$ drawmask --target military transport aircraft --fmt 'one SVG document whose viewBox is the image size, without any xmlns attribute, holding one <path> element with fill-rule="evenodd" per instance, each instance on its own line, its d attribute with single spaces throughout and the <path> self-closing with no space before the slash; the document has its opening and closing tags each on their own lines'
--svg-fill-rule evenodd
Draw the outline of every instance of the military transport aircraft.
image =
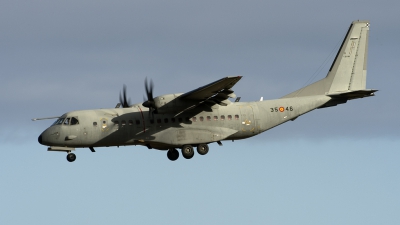
<svg viewBox="0 0 400 225">
<path fill-rule="evenodd" d="M 252 137 L 288 121 L 293 121 L 298 117 L 315 109 L 329 107 L 345 103 L 349 100 L 372 96 L 378 90 L 366 89 L 367 51 L 369 27 L 369 21 L 353 21 L 333 62 L 326 77 L 316 82 L 291 93 L 279 99 L 251 102 L 240 102 L 231 88 L 243 77 L 239 76 L 222 78 L 214 82 L 183 94 L 170 94 L 153 97 L 153 83 L 145 81 L 147 100 L 142 103 L 131 105 L 127 99 L 125 85 L 119 102 L 115 108 L 75 111 L 69 112 L 57 118 L 57 120 L 39 136 L 38 140 L 40 144 L 48 146 L 48 151 L 60 151 L 67 152 L 67 161 L 74 162 L 77 156 L 71 152 L 78 148 L 89 148 L 93 153 L 95 147 L 138 145 L 145 146 L 150 149 L 167 150 L 167 158 L 173 161 L 179 159 L 179 148 L 184 158 L 189 159 L 194 156 L 194 146 L 200 155 L 206 155 L 209 150 L 208 144 L 216 142 L 220 145 L 222 140 L 237 140 Z M 233 103 L 228 98 L 236 98 Z M 48 119 L 50 118 L 40 118 L 32 120 Z"/>
</svg>

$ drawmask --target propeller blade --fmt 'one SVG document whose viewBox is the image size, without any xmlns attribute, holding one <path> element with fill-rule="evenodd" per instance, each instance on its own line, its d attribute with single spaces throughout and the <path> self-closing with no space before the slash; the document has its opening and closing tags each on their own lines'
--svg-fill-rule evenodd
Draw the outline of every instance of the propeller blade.
<svg viewBox="0 0 400 225">
<path fill-rule="evenodd" d="M 127 99 L 126 92 L 126 86 L 124 83 L 123 88 L 122 95 L 121 92 L 119 97 L 120 101 L 120 102 L 124 109 L 125 108 L 129 108 L 130 106 L 130 99 Z"/>
<path fill-rule="evenodd" d="M 154 85 L 152 80 L 150 78 L 150 83 L 148 83 L 147 78 L 146 76 L 145 81 L 145 88 L 148 101 L 154 101 L 153 94 Z"/>
<path fill-rule="evenodd" d="M 145 107 L 150 108 L 148 109 L 156 109 L 155 103 L 154 101 L 153 94 L 154 84 L 152 80 L 151 79 L 149 83 L 146 76 L 145 81 L 145 89 L 147 98 L 148 99 L 144 101 L 142 105 Z M 150 112 L 152 110 L 149 110 L 149 111 Z"/>
</svg>

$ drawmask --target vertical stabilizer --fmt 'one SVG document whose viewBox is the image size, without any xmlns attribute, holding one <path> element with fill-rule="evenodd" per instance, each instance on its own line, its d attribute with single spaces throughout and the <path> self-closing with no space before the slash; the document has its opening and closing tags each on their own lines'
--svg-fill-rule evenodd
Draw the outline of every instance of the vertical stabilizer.
<svg viewBox="0 0 400 225">
<path fill-rule="evenodd" d="M 366 86 L 367 60 L 368 47 L 369 21 L 354 21 L 350 26 L 348 31 L 326 77 L 325 78 L 283 97 L 284 98 L 317 95 L 333 95 L 341 93 L 358 91 L 359 90 L 365 90 Z"/>
<path fill-rule="evenodd" d="M 354 21 L 350 27 L 347 35 L 328 73 L 327 78 L 332 83 L 328 92 L 330 93 L 354 90 L 362 90 L 366 88 L 367 59 L 368 47 L 369 21 Z"/>
</svg>

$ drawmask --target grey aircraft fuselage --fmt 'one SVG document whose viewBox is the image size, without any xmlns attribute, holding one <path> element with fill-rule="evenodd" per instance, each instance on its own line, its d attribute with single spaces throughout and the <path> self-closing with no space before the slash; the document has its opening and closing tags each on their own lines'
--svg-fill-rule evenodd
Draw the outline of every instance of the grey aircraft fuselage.
<svg viewBox="0 0 400 225">
<path fill-rule="evenodd" d="M 201 155 L 207 154 L 209 143 L 216 142 L 221 145 L 220 141 L 245 139 L 263 132 L 288 121 L 293 120 L 302 115 L 315 109 L 329 107 L 345 103 L 349 100 L 373 96 L 377 90 L 371 89 L 366 89 L 366 81 L 369 25 L 369 21 L 353 21 L 332 64 L 326 77 L 278 99 L 252 102 L 232 102 L 227 99 L 236 97 L 232 88 L 242 77 L 226 77 L 204 86 L 183 94 L 173 94 L 163 95 L 153 98 L 152 83 L 145 86 L 148 100 L 140 104 L 130 105 L 126 99 L 125 88 L 117 108 L 74 111 L 64 114 L 51 126 L 44 131 L 38 138 L 39 143 L 48 146 L 48 151 L 63 151 L 68 153 L 67 158 L 71 163 L 77 157 L 71 152 L 77 148 L 89 148 L 94 152 L 94 147 L 141 145 L 151 149 L 168 150 L 167 157 L 173 161 L 179 158 L 179 153 L 175 148 L 181 148 L 183 157 L 189 159 L 194 155 L 193 147 L 197 147 L 197 152 Z"/>
<path fill-rule="evenodd" d="M 252 102 L 234 102 L 226 106 L 214 106 L 211 112 L 204 111 L 200 108 L 177 116 L 173 114 L 154 114 L 151 119 L 148 109 L 139 104 L 134 105 L 130 108 L 117 108 L 90 110 L 74 111 L 65 114 L 59 118 L 76 118 L 80 123 L 69 125 L 60 124 L 49 127 L 41 136 L 41 143 L 45 145 L 54 146 L 83 147 L 121 146 L 130 145 L 143 145 L 153 149 L 167 150 L 171 148 L 178 148 L 187 144 L 197 145 L 202 143 L 206 144 L 223 140 L 235 140 L 248 138 L 286 122 L 323 105 L 332 98 L 325 96 L 308 96 L 294 99 L 282 99 Z"/>
</svg>

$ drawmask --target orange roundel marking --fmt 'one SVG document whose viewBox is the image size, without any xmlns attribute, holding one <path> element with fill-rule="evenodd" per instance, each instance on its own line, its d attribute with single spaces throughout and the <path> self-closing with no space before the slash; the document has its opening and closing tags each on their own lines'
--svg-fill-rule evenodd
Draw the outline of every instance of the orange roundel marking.
<svg viewBox="0 0 400 225">
<path fill-rule="evenodd" d="M 282 112 L 284 112 L 284 107 L 279 107 L 279 111 Z"/>
</svg>

